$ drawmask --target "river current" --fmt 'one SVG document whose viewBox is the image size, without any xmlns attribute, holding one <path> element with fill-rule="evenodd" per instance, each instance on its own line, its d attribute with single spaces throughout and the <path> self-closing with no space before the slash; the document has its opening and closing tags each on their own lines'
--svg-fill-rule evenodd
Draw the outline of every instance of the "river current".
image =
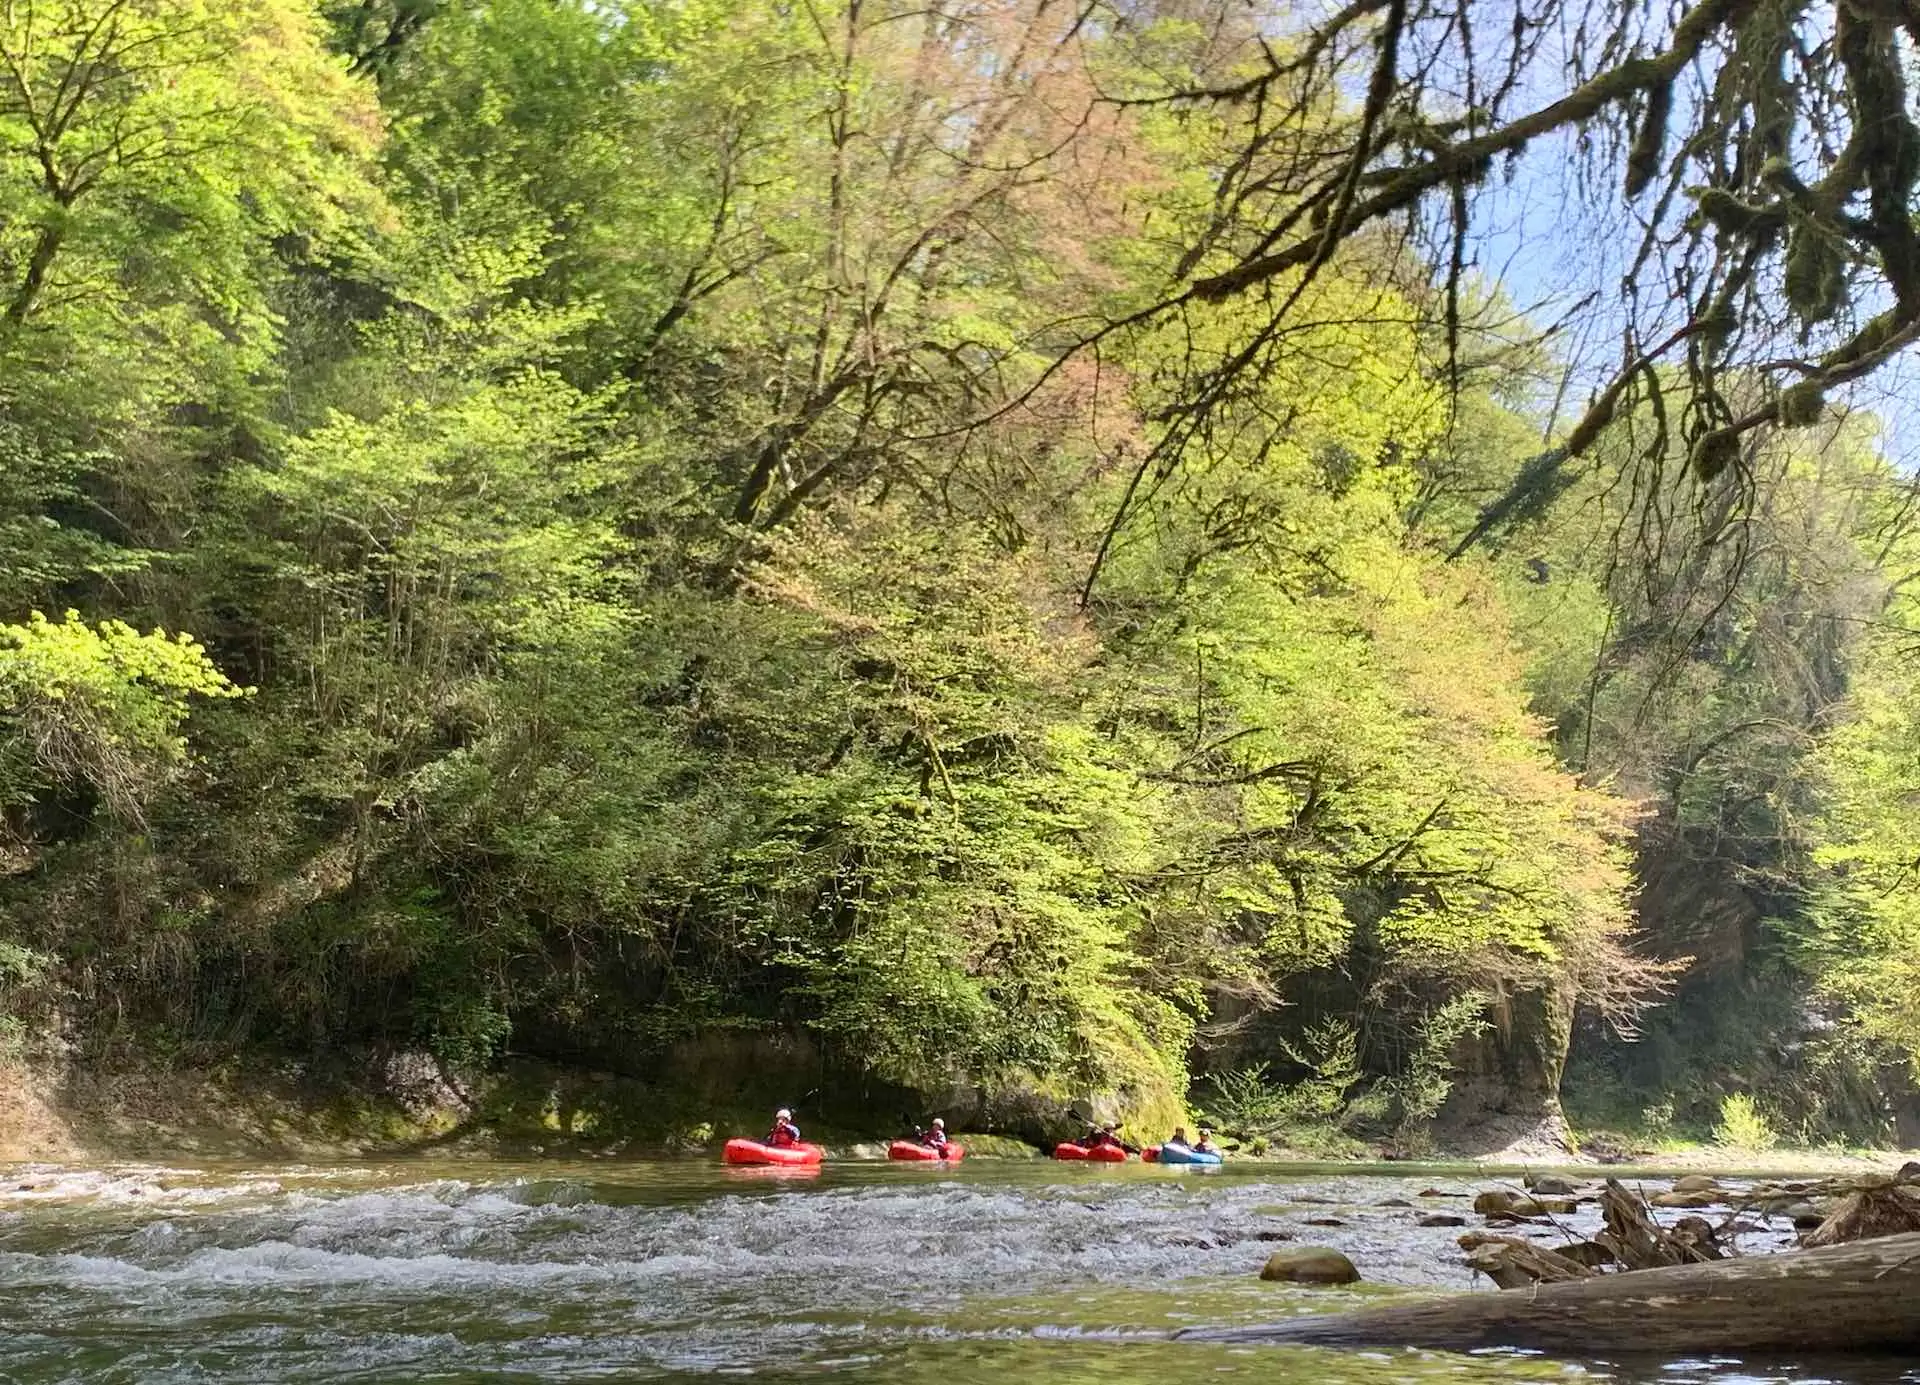
<svg viewBox="0 0 1920 1385">
<path fill-rule="evenodd" d="M 1465 1211 L 1465 1194 L 1501 1181 L 1483 1173 L 1231 1168 L 1203 1172 L 984 1161 L 954 1169 L 841 1161 L 814 1175 L 683 1163 L 502 1165 L 465 1161 L 324 1167 L 73 1170 L 47 1167 L 0 1169 L 0 1382 L 16 1385 L 397 1382 L 685 1381 L 746 1373 L 899 1383 L 919 1376 L 1018 1385 L 1060 1381 L 1241 1380 L 1277 1385 L 1533 1381 L 1881 1385 L 1920 1381 L 1916 1362 L 1565 1361 L 1498 1353 L 1467 1356 L 1172 1342 L 1180 1327 L 1252 1323 L 1369 1303 L 1420 1289 L 1471 1287 L 1449 1227 L 1420 1227 L 1420 1218 Z M 1298 1289 L 1257 1280 L 1264 1258 L 1287 1243 L 1333 1245 L 1352 1256 L 1368 1282 L 1351 1290 Z"/>
</svg>

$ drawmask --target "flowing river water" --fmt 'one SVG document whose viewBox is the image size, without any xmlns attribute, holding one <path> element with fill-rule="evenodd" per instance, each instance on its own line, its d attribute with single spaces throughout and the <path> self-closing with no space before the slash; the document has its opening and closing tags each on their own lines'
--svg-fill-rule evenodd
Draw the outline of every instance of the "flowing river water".
<svg viewBox="0 0 1920 1385">
<path fill-rule="evenodd" d="M 1372 1385 L 1376 1382 L 1840 1382 L 1850 1385 L 1920 1382 L 1920 1363 L 1907 1360 L 1772 1362 L 1726 1359 L 1573 1362 L 1502 1353 L 1467 1355 L 1214 1345 L 1170 1340 L 1180 1327 L 1251 1323 L 1375 1302 L 1411 1291 L 1470 1288 L 1450 1227 L 1420 1227 L 1421 1217 L 1466 1210 L 1462 1195 L 1500 1181 L 1485 1173 L 1243 1168 L 1201 1172 L 981 1161 L 954 1169 L 841 1161 L 812 1176 L 682 1163 L 512 1165 L 469 1161 L 285 1168 L 0 1169 L 0 1382 L 147 1383 L 684 1381 L 747 1373 L 898 1383 L 916 1376 L 1022 1385 L 1065 1381 L 1242 1380 L 1271 1385 Z M 1350 1290 L 1309 1290 L 1259 1282 L 1256 1271 L 1281 1242 L 1331 1245 L 1351 1254 L 1369 1282 Z"/>
</svg>

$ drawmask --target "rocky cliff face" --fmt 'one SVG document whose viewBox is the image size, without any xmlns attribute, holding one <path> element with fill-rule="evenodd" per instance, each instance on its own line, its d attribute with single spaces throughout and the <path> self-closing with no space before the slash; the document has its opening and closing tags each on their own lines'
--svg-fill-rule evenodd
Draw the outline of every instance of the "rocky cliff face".
<svg viewBox="0 0 1920 1385">
<path fill-rule="evenodd" d="M 1575 1005 L 1569 989 L 1550 985 L 1500 993 L 1489 1008 L 1489 1027 L 1463 1040 L 1454 1053 L 1457 1077 L 1435 1126 L 1435 1139 L 1447 1149 L 1478 1156 L 1505 1152 L 1542 1153 L 1572 1150 L 1571 1140 L 1559 1093 L 1572 1038 Z"/>
</svg>

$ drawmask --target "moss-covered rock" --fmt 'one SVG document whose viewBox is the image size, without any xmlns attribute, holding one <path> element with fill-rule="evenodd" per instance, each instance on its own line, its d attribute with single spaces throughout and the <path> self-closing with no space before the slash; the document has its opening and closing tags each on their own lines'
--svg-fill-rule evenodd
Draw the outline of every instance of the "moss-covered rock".
<svg viewBox="0 0 1920 1385">
<path fill-rule="evenodd" d="M 1361 1277 L 1359 1271 L 1345 1254 L 1327 1247 L 1299 1247 L 1276 1251 L 1268 1259 L 1258 1277 L 1266 1281 L 1321 1285 L 1343 1285 L 1357 1282 Z"/>
</svg>

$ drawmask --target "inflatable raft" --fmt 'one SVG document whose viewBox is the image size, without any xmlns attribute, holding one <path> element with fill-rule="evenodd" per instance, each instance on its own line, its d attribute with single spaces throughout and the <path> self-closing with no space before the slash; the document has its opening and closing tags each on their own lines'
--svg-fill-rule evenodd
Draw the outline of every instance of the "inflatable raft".
<svg viewBox="0 0 1920 1385">
<path fill-rule="evenodd" d="M 888 1156 L 890 1160 L 931 1162 L 959 1162 L 964 1156 L 964 1147 L 950 1142 L 943 1152 L 913 1141 L 895 1140 L 888 1146 Z"/>
<path fill-rule="evenodd" d="M 1218 1153 L 1196 1151 L 1179 1146 L 1149 1146 L 1143 1152 L 1143 1159 L 1149 1162 L 1156 1162 L 1169 1165 L 1220 1165 L 1224 1158 Z"/>
<path fill-rule="evenodd" d="M 793 1166 L 814 1165 L 820 1163 L 823 1153 L 820 1147 L 805 1143 L 784 1147 L 769 1146 L 757 1141 L 741 1138 L 726 1141 L 723 1151 L 723 1162 L 736 1165 L 774 1165 Z"/>
<path fill-rule="evenodd" d="M 1090 1148 L 1072 1143 L 1057 1144 L 1052 1155 L 1055 1159 L 1064 1160 L 1115 1163 L 1124 1162 L 1128 1157 L 1126 1151 L 1116 1146 L 1103 1145 Z"/>
</svg>

